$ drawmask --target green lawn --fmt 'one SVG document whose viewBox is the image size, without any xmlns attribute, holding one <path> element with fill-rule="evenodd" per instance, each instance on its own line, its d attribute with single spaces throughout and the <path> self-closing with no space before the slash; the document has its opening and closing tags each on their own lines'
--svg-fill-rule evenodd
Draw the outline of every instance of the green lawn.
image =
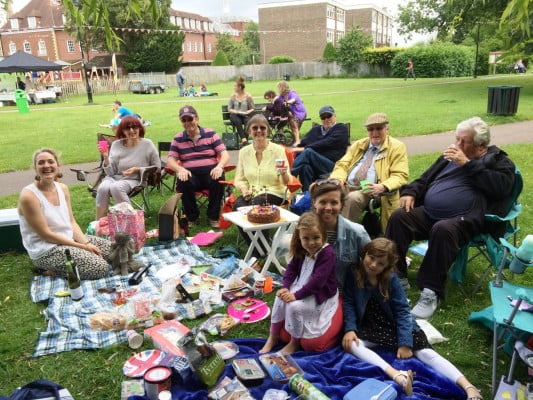
<svg viewBox="0 0 533 400">
<path fill-rule="evenodd" d="M 0 254 L 0 393 L 6 395 L 19 386 L 39 378 L 47 378 L 68 387 L 76 399 L 119 398 L 122 364 L 133 353 L 125 344 L 95 351 L 74 351 L 32 359 L 31 355 L 39 332 L 45 329 L 46 324 L 41 312 L 46 305 L 31 303 L 28 292 L 32 275 L 27 254 Z M 470 80 L 464 83 L 427 86 L 439 80 L 419 80 L 405 84 L 403 80 L 306 80 L 291 82 L 292 86 L 302 94 L 309 109 L 316 111 L 320 105 L 331 101 L 337 110 L 340 120 L 347 120 L 359 127 L 367 113 L 384 110 L 390 114 L 394 135 L 434 132 L 453 128 L 458 121 L 475 114 L 485 117 L 486 86 L 497 81 Z M 26 116 L 0 111 L 3 124 L 14 129 L 4 131 L 0 139 L 5 157 L 0 162 L 10 166 L 3 169 L 24 168 L 29 164 L 30 156 L 35 148 L 46 145 L 61 149 L 67 162 L 95 159 L 96 153 L 94 147 L 96 124 L 110 118 L 110 96 L 104 100 L 99 95 L 95 100 L 102 105 L 57 110 L 57 105 L 46 105 Z M 485 328 L 467 323 L 469 313 L 491 304 L 486 283 L 480 292 L 471 298 L 464 295 L 451 283 L 447 298 L 430 322 L 451 340 L 434 346 L 436 350 L 450 359 L 482 390 L 485 398 L 489 398 L 491 365 L 491 334 Z M 176 110 L 184 102 L 168 93 L 160 96 L 120 95 L 125 103 L 155 123 L 148 135 L 156 139 L 168 139 L 178 128 Z M 523 172 L 525 187 L 520 200 L 524 207 L 520 221 L 520 238 L 531 232 L 533 220 L 531 211 L 532 195 L 528 190 L 533 182 L 532 144 L 503 147 Z M 83 186 L 72 187 L 73 208 L 78 221 L 83 228 L 90 222 L 94 214 L 94 200 Z M 222 99 L 208 100 L 200 99 L 197 106 L 206 124 L 220 130 L 220 106 Z M 525 86 L 517 116 L 506 119 L 494 117 L 486 118 L 494 124 L 521 119 L 533 119 L 531 89 Z M 229 333 L 229 337 L 267 337 L 268 320 L 257 324 L 237 328 Z M 435 158 L 436 154 L 410 157 L 410 177 L 418 177 Z M 153 195 L 153 210 L 146 215 L 146 229 L 157 228 L 157 209 L 171 193 L 166 193 Z M 471 289 L 483 269 L 482 263 L 477 259 L 469 265 L 465 289 Z M 236 229 L 231 227 L 210 251 L 225 243 L 236 243 Z M 274 86 L 274 82 L 253 82 L 246 87 L 255 94 Z M 0 197 L 0 208 L 16 207 L 17 195 Z M 456 99 L 457 103 L 441 103 L 440 112 L 428 109 L 435 107 L 428 99 Z M 231 84 L 210 85 L 210 90 L 228 94 Z M 519 282 L 533 282 L 532 270 L 514 279 Z M 59 106 L 82 105 L 84 98 L 76 98 Z M 504 356 L 498 373 L 506 371 L 510 359 Z M 420 259 L 415 258 L 410 276 L 413 282 Z M 526 375 L 525 366 L 519 365 L 517 373 L 523 382 Z M 153 101 L 160 98 L 168 100 L 159 104 L 141 104 L 140 100 Z M 364 107 L 375 98 L 380 98 L 382 106 Z M 417 289 L 411 289 L 408 294 L 412 302 L 418 299 Z M 497 84 L 516 83 L 512 78 L 500 78 Z M 192 233 L 209 229 L 205 224 L 194 229 Z M 362 134 L 362 130 L 352 129 L 354 137 Z M 325 95 L 328 89 L 344 93 Z M 59 126 L 53 127 L 53 118 L 59 119 Z M 379 87 L 388 89 L 383 91 L 371 91 Z M 146 341 L 142 349 L 151 348 Z M 76 143 L 81 151 L 74 151 Z M 531 82 L 528 76 L 522 82 Z M 87 153 L 93 157 L 82 158 Z"/>
<path fill-rule="evenodd" d="M 391 123 L 391 133 L 396 137 L 434 133 L 453 129 L 457 122 L 477 114 L 492 124 L 533 119 L 533 76 L 506 75 L 491 79 L 454 78 L 450 79 L 421 79 L 406 82 L 401 79 L 314 79 L 290 81 L 291 85 L 302 97 L 312 120 L 318 122 L 317 110 L 326 103 L 335 107 L 339 121 L 352 123 L 352 140 L 366 134 L 361 125 L 369 113 L 381 111 L 388 113 Z M 0 146 L 6 157 L 0 158 L 0 172 L 30 168 L 30 156 L 36 148 L 51 145 L 62 153 L 62 162 L 69 163 L 93 161 L 97 159 L 96 132 L 106 130 L 98 127 L 98 123 L 106 123 L 112 118 L 111 103 L 116 98 L 154 124 L 147 129 L 147 136 L 155 142 L 169 140 L 182 128 L 177 117 L 178 108 L 190 101 L 198 109 L 202 125 L 223 133 L 221 105 L 226 103 L 232 91 L 232 81 L 209 86 L 210 90 L 218 92 L 220 96 L 204 98 L 177 98 L 177 88 L 170 88 L 167 92 L 157 95 L 147 95 L 124 93 L 117 95 L 94 95 L 94 105 L 87 105 L 85 96 L 71 97 L 59 103 L 34 106 L 29 114 L 18 114 L 15 107 L 0 107 L 0 119 L 4 128 L 0 140 Z M 523 85 L 518 113 L 511 117 L 486 115 L 488 85 L 505 85 L 509 84 Z M 261 95 L 268 89 L 274 89 L 276 82 L 272 81 L 248 82 L 246 89 L 255 96 L 255 102 L 264 102 Z M 310 127 L 310 122 L 306 122 L 301 130 L 305 133 Z"/>
</svg>

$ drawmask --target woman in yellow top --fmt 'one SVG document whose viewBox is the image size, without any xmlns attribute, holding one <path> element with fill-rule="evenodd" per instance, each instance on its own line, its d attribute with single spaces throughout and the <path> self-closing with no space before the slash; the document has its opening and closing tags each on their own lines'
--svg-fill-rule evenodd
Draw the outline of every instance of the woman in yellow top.
<svg viewBox="0 0 533 400">
<path fill-rule="evenodd" d="M 241 196 L 236 200 L 234 208 L 250 205 L 263 205 L 267 203 L 273 205 L 281 205 L 284 201 L 285 186 L 289 183 L 291 177 L 288 166 L 288 162 L 284 147 L 271 142 L 268 138 L 271 132 L 270 124 L 262 114 L 257 114 L 248 121 L 246 129 L 253 139 L 253 145 L 240 149 L 234 184 L 236 188 L 240 190 Z M 249 244 L 250 238 L 241 231 L 242 236 Z M 284 160 L 282 165 L 277 164 L 277 160 Z"/>
</svg>

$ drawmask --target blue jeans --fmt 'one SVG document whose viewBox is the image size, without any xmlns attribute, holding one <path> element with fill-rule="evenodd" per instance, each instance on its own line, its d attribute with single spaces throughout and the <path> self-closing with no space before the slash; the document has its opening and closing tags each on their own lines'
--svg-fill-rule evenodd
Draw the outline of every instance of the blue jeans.
<svg viewBox="0 0 533 400">
<path fill-rule="evenodd" d="M 322 175 L 331 173 L 334 166 L 334 162 L 316 152 L 316 151 L 310 148 L 306 148 L 304 151 L 297 155 L 291 170 L 292 175 L 297 176 L 302 184 L 302 190 L 307 191 L 312 183 Z"/>
</svg>

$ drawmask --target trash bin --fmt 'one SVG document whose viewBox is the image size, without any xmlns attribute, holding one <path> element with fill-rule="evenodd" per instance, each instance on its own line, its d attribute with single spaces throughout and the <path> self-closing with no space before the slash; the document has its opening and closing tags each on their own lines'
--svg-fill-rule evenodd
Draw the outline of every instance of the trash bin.
<svg viewBox="0 0 533 400">
<path fill-rule="evenodd" d="M 29 110 L 28 102 L 25 91 L 20 89 L 16 89 L 18 90 L 15 90 L 15 99 L 18 110 L 21 114 L 29 113 L 30 109 Z"/>
<path fill-rule="evenodd" d="M 501 115 L 512 115 L 516 114 L 518 106 L 520 90 L 521 86 L 488 86 L 488 98 L 487 113 Z"/>
<path fill-rule="evenodd" d="M 290 81 L 290 74 L 284 74 L 283 77 L 284 80 L 286 81 Z"/>
</svg>

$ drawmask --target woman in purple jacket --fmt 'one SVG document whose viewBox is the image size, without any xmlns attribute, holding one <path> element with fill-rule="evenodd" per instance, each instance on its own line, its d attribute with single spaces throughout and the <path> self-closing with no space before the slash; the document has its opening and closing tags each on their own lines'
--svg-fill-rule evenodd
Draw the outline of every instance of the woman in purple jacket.
<svg viewBox="0 0 533 400">
<path fill-rule="evenodd" d="M 300 139 L 299 130 L 303 122 L 306 117 L 306 109 L 302 101 L 298 95 L 295 91 L 289 88 L 289 84 L 285 81 L 280 81 L 277 86 L 279 95 L 283 97 L 285 101 L 285 104 L 289 106 L 290 110 L 289 124 L 295 140 L 293 146 L 300 144 Z"/>
<path fill-rule="evenodd" d="M 302 348 L 307 351 L 323 351 L 336 344 L 342 332 L 342 308 L 337 287 L 335 253 L 333 247 L 327 243 L 325 233 L 316 214 L 309 212 L 302 215 L 299 220 L 291 241 L 290 253 L 293 258 L 289 263 L 283 277 L 283 287 L 277 291 L 276 297 L 272 311 L 270 334 L 260 353 L 270 352 L 280 339 L 288 344 L 280 350 L 284 354 L 290 354 Z"/>
</svg>

